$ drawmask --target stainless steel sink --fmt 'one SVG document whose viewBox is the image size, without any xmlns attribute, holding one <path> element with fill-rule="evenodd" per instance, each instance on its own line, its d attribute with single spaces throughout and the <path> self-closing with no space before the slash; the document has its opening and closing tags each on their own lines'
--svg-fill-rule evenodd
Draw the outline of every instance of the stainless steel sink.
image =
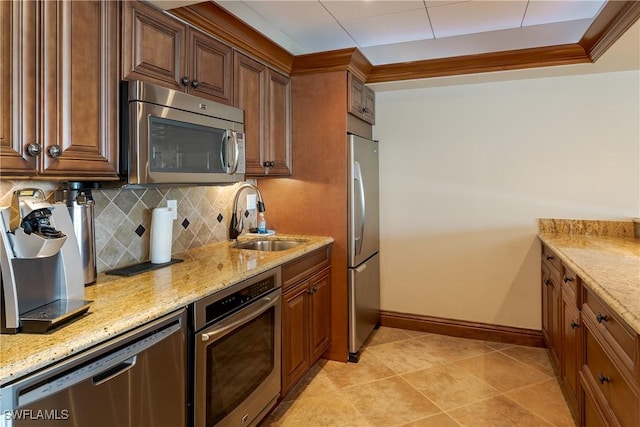
<svg viewBox="0 0 640 427">
<path fill-rule="evenodd" d="M 280 251 L 290 249 L 305 243 L 304 241 L 294 240 L 252 240 L 240 243 L 236 243 L 233 247 L 239 249 L 243 249 L 263 251 Z"/>
</svg>

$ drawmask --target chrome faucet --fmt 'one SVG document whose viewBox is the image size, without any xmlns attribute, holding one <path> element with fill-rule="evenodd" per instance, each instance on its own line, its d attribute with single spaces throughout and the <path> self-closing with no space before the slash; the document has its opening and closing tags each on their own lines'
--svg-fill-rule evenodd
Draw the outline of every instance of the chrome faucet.
<svg viewBox="0 0 640 427">
<path fill-rule="evenodd" d="M 265 208 L 262 196 L 260 191 L 255 185 L 245 182 L 238 187 L 236 192 L 232 209 L 232 213 L 229 230 L 229 240 L 236 240 L 239 235 L 243 229 L 243 222 L 241 217 L 239 222 L 238 217 L 236 213 L 238 204 L 239 196 L 243 189 L 248 188 L 252 189 L 256 192 L 257 196 L 257 208 L 259 212 L 265 212 Z"/>
</svg>

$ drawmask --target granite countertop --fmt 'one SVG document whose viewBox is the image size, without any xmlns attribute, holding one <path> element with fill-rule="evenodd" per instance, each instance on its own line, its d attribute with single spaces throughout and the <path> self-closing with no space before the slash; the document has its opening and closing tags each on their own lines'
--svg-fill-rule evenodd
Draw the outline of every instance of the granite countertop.
<svg viewBox="0 0 640 427">
<path fill-rule="evenodd" d="M 539 234 L 540 239 L 559 256 L 561 260 L 581 278 L 584 284 L 605 302 L 633 328 L 640 335 L 640 239 L 626 236 L 615 236 L 561 233 L 548 233 L 544 232 Z"/>
<path fill-rule="evenodd" d="M 0 386 L 10 382 L 105 341 L 183 307 L 228 286 L 294 259 L 333 242 L 331 237 L 297 236 L 278 236 L 274 239 L 285 239 L 305 240 L 304 244 L 283 251 L 269 252 L 234 249 L 231 242 L 221 242 L 173 255 L 185 261 L 132 277 L 124 277 L 99 274 L 96 284 L 85 288 L 85 299 L 94 300 L 87 315 L 48 334 L 28 334 L 0 335 Z"/>
</svg>

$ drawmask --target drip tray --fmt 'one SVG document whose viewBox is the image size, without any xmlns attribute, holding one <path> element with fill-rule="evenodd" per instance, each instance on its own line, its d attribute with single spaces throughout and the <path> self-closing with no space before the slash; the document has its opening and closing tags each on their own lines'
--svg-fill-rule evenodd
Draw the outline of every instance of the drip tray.
<svg viewBox="0 0 640 427">
<path fill-rule="evenodd" d="M 90 306 L 93 301 L 85 300 L 81 300 L 59 299 L 30 311 L 21 314 L 20 317 L 22 332 L 31 333 L 45 333 L 87 312 Z"/>
<path fill-rule="evenodd" d="M 106 274 L 112 275 L 127 276 L 127 277 L 132 276 L 171 265 L 177 263 L 182 262 L 182 259 L 176 259 L 172 258 L 169 262 L 157 264 L 152 263 L 149 261 L 117 269 L 106 271 Z"/>
</svg>

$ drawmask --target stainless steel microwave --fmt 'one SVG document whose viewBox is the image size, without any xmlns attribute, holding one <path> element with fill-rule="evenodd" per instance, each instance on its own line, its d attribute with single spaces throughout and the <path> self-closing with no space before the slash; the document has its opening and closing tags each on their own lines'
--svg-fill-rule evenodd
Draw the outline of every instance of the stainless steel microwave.
<svg viewBox="0 0 640 427">
<path fill-rule="evenodd" d="M 243 110 L 197 97 L 192 95 L 139 81 L 123 81 L 121 85 L 121 170 L 129 185 L 138 186 L 185 184 L 222 184 L 243 181 L 245 172 L 245 148 Z"/>
</svg>

